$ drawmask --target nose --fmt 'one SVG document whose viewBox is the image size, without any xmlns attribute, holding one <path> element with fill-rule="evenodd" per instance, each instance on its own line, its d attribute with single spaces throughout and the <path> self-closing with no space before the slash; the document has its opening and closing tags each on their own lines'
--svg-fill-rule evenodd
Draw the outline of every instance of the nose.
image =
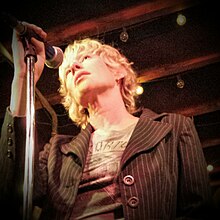
<svg viewBox="0 0 220 220">
<path fill-rule="evenodd" d="M 82 68 L 82 65 L 78 62 L 76 61 L 72 64 L 71 69 L 74 74 L 77 70 L 78 70 Z"/>
</svg>

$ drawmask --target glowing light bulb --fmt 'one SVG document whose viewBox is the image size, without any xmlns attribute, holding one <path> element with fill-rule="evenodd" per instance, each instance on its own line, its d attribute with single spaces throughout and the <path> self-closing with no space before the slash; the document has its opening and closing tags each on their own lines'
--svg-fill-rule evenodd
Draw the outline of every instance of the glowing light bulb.
<svg viewBox="0 0 220 220">
<path fill-rule="evenodd" d="M 209 164 L 207 167 L 207 171 L 211 172 L 211 170 L 212 172 L 214 168 L 213 165 Z"/>
<path fill-rule="evenodd" d="M 129 37 L 129 36 L 125 28 L 123 28 L 123 30 L 120 34 L 120 40 L 123 42 L 127 42 L 127 41 Z"/>
<path fill-rule="evenodd" d="M 186 17 L 182 14 L 178 14 L 176 21 L 178 25 L 182 26 L 183 25 L 186 23 Z"/>
<path fill-rule="evenodd" d="M 181 79 L 179 79 L 176 84 L 178 88 L 182 89 L 183 87 L 184 89 L 185 83 L 182 79 Z"/>
<path fill-rule="evenodd" d="M 137 86 L 136 91 L 136 95 L 141 95 L 142 94 L 144 90 L 142 86 L 138 85 L 140 86 Z"/>
<path fill-rule="evenodd" d="M 177 77 L 177 84 L 176 82 L 177 87 L 181 89 L 184 88 L 185 84 L 184 80 L 180 78 L 182 77 L 178 76 Z"/>
</svg>

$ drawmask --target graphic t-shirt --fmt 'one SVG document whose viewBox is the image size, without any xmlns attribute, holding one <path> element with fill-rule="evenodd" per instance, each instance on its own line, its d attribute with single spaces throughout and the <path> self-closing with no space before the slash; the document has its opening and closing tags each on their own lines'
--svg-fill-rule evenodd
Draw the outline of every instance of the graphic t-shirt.
<svg viewBox="0 0 220 220">
<path fill-rule="evenodd" d="M 117 209 L 119 214 L 122 207 L 120 194 L 116 180 L 118 175 L 121 157 L 123 152 L 126 147 L 132 133 L 136 124 L 137 123 L 130 124 L 130 126 L 123 130 L 117 131 L 115 130 L 107 132 L 102 132 L 98 130 L 93 133 L 90 143 L 89 150 L 86 162 L 81 181 L 79 187 L 78 194 L 75 202 L 71 219 L 84 219 L 93 220 L 103 219 L 107 220 L 111 219 L 123 219 L 123 216 L 115 218 L 114 214 Z"/>
</svg>

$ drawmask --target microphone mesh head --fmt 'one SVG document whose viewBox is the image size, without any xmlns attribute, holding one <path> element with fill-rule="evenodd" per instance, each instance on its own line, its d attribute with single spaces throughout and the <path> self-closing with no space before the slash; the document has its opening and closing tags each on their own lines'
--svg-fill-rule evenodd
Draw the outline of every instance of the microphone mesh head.
<svg viewBox="0 0 220 220">
<path fill-rule="evenodd" d="M 50 68 L 55 69 L 60 68 L 58 67 L 62 64 L 63 60 L 63 52 L 61 48 L 53 46 L 55 53 L 53 57 L 53 58 L 50 59 L 45 61 L 46 66 Z"/>
</svg>

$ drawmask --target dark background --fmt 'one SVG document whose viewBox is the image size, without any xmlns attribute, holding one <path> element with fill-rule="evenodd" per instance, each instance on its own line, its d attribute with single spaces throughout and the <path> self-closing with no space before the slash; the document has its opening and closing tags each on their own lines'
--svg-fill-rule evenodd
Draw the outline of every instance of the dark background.
<svg viewBox="0 0 220 220">
<path fill-rule="evenodd" d="M 189 1 L 184 0 L 144 1 L 104 1 L 86 0 L 76 1 L 72 0 L 62 1 L 22 1 L 14 3 L 5 1 L 5 6 L 1 6 L 1 11 L 8 12 L 21 21 L 27 21 L 41 27 L 48 32 L 48 42 L 64 49 L 67 44 L 73 40 L 87 36 L 96 37 L 118 48 L 132 61 L 138 74 L 138 78 L 144 89 L 144 93 L 140 96 L 139 104 L 158 112 L 175 112 L 193 117 L 200 138 L 207 163 L 213 166 L 213 170 L 209 172 L 214 196 L 219 206 L 220 170 L 220 34 L 219 28 L 220 22 L 217 4 L 212 1 Z M 43 75 L 37 85 L 36 104 L 36 124 L 38 133 L 41 137 L 43 145 L 49 138 L 52 130 L 62 133 L 77 134 L 79 130 L 68 118 L 67 114 L 60 103 L 58 75 L 56 70 L 45 67 Z M 1 17 L 1 28 L 0 41 L 1 45 L 0 62 L 0 122 L 2 123 L 6 107 L 9 105 L 10 91 L 10 86 L 13 76 L 13 66 L 10 60 L 12 30 Z M 180 26 L 175 22 L 179 13 L 185 14 L 187 20 L 185 25 Z M 127 32 L 129 37 L 127 42 L 122 42 L 119 36 L 124 28 Z M 178 88 L 177 84 L 178 80 L 184 80 L 184 88 Z M 57 122 L 52 117 L 54 111 Z"/>
</svg>

